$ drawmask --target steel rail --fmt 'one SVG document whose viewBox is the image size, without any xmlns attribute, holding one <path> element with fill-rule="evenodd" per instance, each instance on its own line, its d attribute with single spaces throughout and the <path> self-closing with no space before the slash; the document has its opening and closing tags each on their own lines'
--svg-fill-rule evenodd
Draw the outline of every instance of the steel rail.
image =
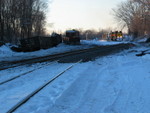
<svg viewBox="0 0 150 113">
<path fill-rule="evenodd" d="M 2 66 L 1 65 L 0 70 L 3 70 L 16 67 L 27 64 L 35 63 L 39 62 L 52 61 L 57 59 L 63 57 L 75 54 L 77 54 L 88 51 L 98 48 L 99 47 L 92 47 L 94 48 L 83 49 L 71 51 L 66 52 L 62 53 L 61 53 L 50 55 L 39 57 L 28 59 L 21 60 L 9 62 L 4 62 L 7 64 Z M 2 63 L 4 64 L 3 61 Z"/>
<path fill-rule="evenodd" d="M 0 85 L 2 85 L 6 83 L 16 79 L 30 73 L 36 70 L 43 68 L 43 66 L 41 66 L 37 68 L 31 70 L 18 75 L 14 77 L 8 79 L 2 82 L 0 82 Z M 46 66 L 50 65 L 55 62 L 51 62 L 50 63 L 43 65 Z M 54 61 L 56 62 L 58 61 Z"/>
<path fill-rule="evenodd" d="M 67 71 L 77 64 L 81 62 L 81 60 L 77 62 L 68 67 L 63 71 L 61 72 L 57 75 L 45 83 L 40 87 L 35 90 L 24 98 L 15 105 L 10 109 L 5 113 L 11 113 L 15 111 L 24 104 L 35 95 L 44 88 L 51 83 L 56 79 L 59 77 Z"/>
</svg>

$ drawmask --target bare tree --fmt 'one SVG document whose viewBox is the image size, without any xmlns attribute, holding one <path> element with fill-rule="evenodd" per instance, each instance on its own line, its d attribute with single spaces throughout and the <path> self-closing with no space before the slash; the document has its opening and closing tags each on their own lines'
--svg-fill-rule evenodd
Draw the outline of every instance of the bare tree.
<svg viewBox="0 0 150 113">
<path fill-rule="evenodd" d="M 85 40 L 99 39 L 97 40 L 104 38 L 105 37 L 106 39 L 106 35 L 110 32 L 109 31 L 108 29 L 101 29 L 98 31 L 97 31 L 93 29 L 88 29 L 90 30 L 79 30 L 81 34 L 81 38 Z"/>
<path fill-rule="evenodd" d="M 116 19 L 117 20 L 122 24 L 126 25 L 130 32 L 131 33 L 132 33 L 136 36 L 134 37 L 140 36 L 145 34 L 145 32 L 150 33 L 149 28 L 150 24 L 149 22 L 150 18 L 149 17 L 150 11 L 149 9 L 150 5 L 150 1 L 148 0 L 127 0 L 127 1 L 120 3 L 117 8 L 112 11 L 114 11 L 114 15 Z"/>
<path fill-rule="evenodd" d="M 27 38 L 32 36 L 36 34 L 37 35 L 39 35 L 44 32 L 45 22 L 45 17 L 46 9 L 47 9 L 45 1 L 41 0 L 0 0 L 0 41 L 12 42 L 13 41 L 18 39 L 16 38 Z M 34 32 L 39 32 L 37 33 Z"/>
<path fill-rule="evenodd" d="M 135 2 L 139 4 L 140 4 L 141 8 L 140 8 L 142 12 L 141 14 L 142 16 L 141 15 L 142 25 L 143 25 L 142 28 L 144 32 L 150 35 L 150 0 L 132 0 Z"/>
<path fill-rule="evenodd" d="M 0 41 L 3 41 L 4 39 L 4 14 L 5 16 L 4 12 L 4 7 L 5 7 L 4 3 L 5 5 L 4 0 L 0 0 Z"/>
</svg>

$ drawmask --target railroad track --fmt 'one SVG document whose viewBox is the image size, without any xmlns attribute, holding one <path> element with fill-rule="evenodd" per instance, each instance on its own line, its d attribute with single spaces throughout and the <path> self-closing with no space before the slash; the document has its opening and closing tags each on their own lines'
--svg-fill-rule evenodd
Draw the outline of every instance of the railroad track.
<svg viewBox="0 0 150 113">
<path fill-rule="evenodd" d="M 61 72 L 49 80 L 38 88 L 29 94 L 24 98 L 13 106 L 13 107 L 9 109 L 6 113 L 10 113 L 14 112 L 20 107 L 24 104 L 30 99 L 43 89 L 47 86 L 51 84 L 49 83 L 51 83 L 63 74 L 67 71 L 73 67 L 77 64 L 81 62 L 81 60 L 71 65 Z"/>
<path fill-rule="evenodd" d="M 51 62 L 47 64 L 41 65 L 43 66 L 38 67 L 26 72 L 20 74 L 10 78 L 1 82 L 0 81 L 0 85 L 2 85 L 16 79 L 23 76 L 28 74 L 36 70 L 40 69 L 44 67 L 52 64 L 58 61 L 53 61 L 55 62 Z"/>
<path fill-rule="evenodd" d="M 57 54 L 51 55 L 40 57 L 29 59 L 15 61 L 9 62 L 1 62 L 0 65 L 0 70 L 3 70 L 16 67 L 27 64 L 30 64 L 40 62 L 51 61 L 56 60 L 63 57 L 76 54 L 80 54 L 80 53 L 89 51 L 98 48 L 96 47 L 92 48 L 91 48 L 79 50 L 71 51 L 63 53 L 59 53 Z"/>
<path fill-rule="evenodd" d="M 117 44 L 119 45 L 104 46 L 96 47 L 95 49 L 85 52 L 81 53 L 77 55 L 71 56 L 71 55 L 67 57 L 65 57 L 59 60 L 59 62 L 63 63 L 74 62 L 80 60 L 81 58 L 83 62 L 85 62 L 93 60 L 99 57 L 104 56 L 118 52 L 124 50 L 124 49 L 128 49 L 134 46 L 133 44 Z"/>
<path fill-rule="evenodd" d="M 59 60 L 60 58 L 64 58 L 70 56 L 76 55 L 89 52 L 100 50 L 102 50 L 102 52 L 108 51 L 108 50 L 112 51 L 110 50 L 115 49 L 119 48 L 117 49 L 124 48 L 130 48 L 128 47 L 132 44 L 118 44 L 118 45 L 102 46 L 98 46 L 91 48 L 79 50 L 72 51 L 68 52 L 62 53 L 51 55 L 46 56 L 42 57 L 35 58 L 23 60 L 15 61 L 11 62 L 7 62 L 0 64 L 0 70 L 4 70 L 6 69 L 15 67 L 27 64 L 30 64 L 40 62 L 51 61 L 55 60 Z"/>
</svg>

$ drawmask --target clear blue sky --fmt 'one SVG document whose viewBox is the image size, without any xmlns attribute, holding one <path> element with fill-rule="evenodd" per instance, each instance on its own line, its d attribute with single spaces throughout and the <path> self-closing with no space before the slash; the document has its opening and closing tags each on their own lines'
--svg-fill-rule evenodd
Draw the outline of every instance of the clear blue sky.
<svg viewBox="0 0 150 113">
<path fill-rule="evenodd" d="M 117 4 L 118 4 L 122 1 L 126 1 L 124 0 L 53 0 L 53 1 L 50 5 L 50 11 L 48 14 L 48 20 L 47 18 L 48 23 L 54 23 L 53 27 L 48 30 L 53 31 L 59 31 L 59 30 L 63 31 L 67 29 L 80 28 L 85 29 L 83 30 L 90 29 L 97 29 L 95 30 L 101 29 L 110 28 L 108 27 L 116 28 L 116 24 L 112 15 L 112 8 L 115 8 Z"/>
</svg>

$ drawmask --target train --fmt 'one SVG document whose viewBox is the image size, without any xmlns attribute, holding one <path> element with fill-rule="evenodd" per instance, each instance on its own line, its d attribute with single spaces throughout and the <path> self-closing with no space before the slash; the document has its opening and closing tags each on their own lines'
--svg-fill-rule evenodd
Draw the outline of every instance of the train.
<svg viewBox="0 0 150 113">
<path fill-rule="evenodd" d="M 29 52 L 36 51 L 41 49 L 45 49 L 56 46 L 62 42 L 62 38 L 61 34 L 54 33 L 53 32 L 51 36 L 36 36 L 32 37 L 19 40 L 19 43 L 17 47 L 15 46 L 11 47 L 12 50 L 18 52 Z"/>
<path fill-rule="evenodd" d="M 73 30 L 75 29 L 71 30 L 67 30 L 64 37 L 63 38 L 63 43 L 67 44 L 71 44 L 76 45 L 80 44 L 80 32 L 77 30 Z"/>
<path fill-rule="evenodd" d="M 16 46 L 12 46 L 11 48 L 13 51 L 20 52 L 29 52 L 36 51 L 42 49 L 47 49 L 51 47 L 57 46 L 59 44 L 63 42 L 63 43 L 68 44 L 80 44 L 80 35 L 79 31 L 75 30 L 67 30 L 64 36 L 60 35 L 62 34 L 52 33 L 52 35 L 50 36 L 36 36 L 32 37 L 19 40 L 19 43 L 17 47 Z"/>
<path fill-rule="evenodd" d="M 117 31 L 109 33 L 108 39 L 109 38 L 108 40 L 116 41 L 120 41 L 124 38 L 123 37 L 122 31 Z"/>
</svg>

